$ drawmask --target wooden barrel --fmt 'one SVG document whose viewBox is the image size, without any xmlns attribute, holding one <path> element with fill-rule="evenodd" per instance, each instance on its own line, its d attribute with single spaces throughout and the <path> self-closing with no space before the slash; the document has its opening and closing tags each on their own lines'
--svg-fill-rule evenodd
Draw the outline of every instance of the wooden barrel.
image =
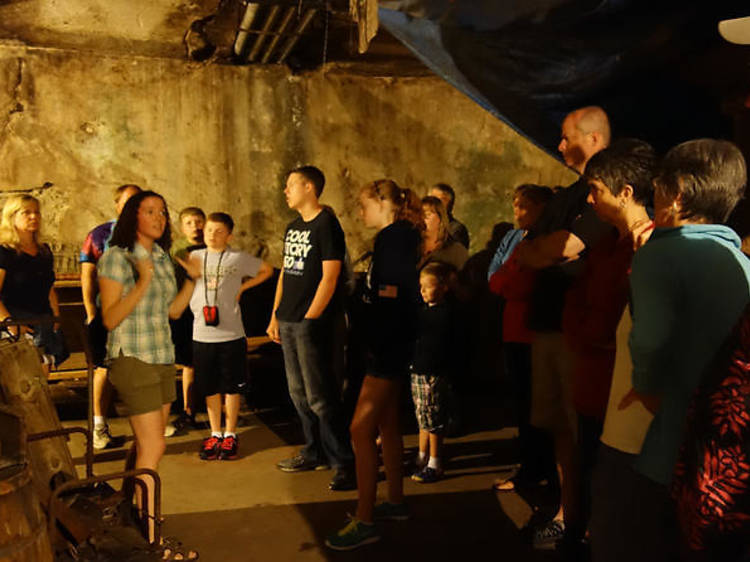
<svg viewBox="0 0 750 562">
<path fill-rule="evenodd" d="M 47 523 L 32 482 L 31 471 L 28 463 L 13 467 L 8 467 L 0 471 L 0 562 L 52 562 L 53 556 L 47 531 Z"/>
<path fill-rule="evenodd" d="M 61 425 L 40 362 L 38 352 L 29 341 L 23 339 L 17 342 L 6 340 L 0 340 L 0 403 L 5 403 L 21 413 L 27 433 L 31 434 L 61 429 Z M 32 442 L 28 444 L 26 454 L 31 466 L 38 496 L 46 505 L 51 495 L 51 482 L 61 474 L 66 478 L 75 478 L 77 473 L 64 436 Z"/>
</svg>

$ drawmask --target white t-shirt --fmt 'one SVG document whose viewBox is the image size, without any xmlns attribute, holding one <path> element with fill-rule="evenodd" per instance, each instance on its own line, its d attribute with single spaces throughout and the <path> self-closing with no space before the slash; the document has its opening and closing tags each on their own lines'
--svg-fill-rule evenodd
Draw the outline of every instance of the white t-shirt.
<svg viewBox="0 0 750 562">
<path fill-rule="evenodd" d="M 196 284 L 189 304 L 194 316 L 193 331 L 193 341 L 208 343 L 226 342 L 246 337 L 244 330 L 240 307 L 236 298 L 244 278 L 256 276 L 262 263 L 259 258 L 238 250 L 227 248 L 224 253 L 203 249 L 193 251 L 190 255 L 191 259 L 197 258 L 205 269 Z M 202 307 L 207 305 L 218 306 L 219 322 L 218 326 L 206 326 Z"/>
<path fill-rule="evenodd" d="M 618 410 L 618 406 L 622 399 L 632 388 L 632 363 L 629 346 L 629 338 L 632 327 L 632 320 L 629 306 L 627 306 L 618 325 L 616 335 L 616 356 L 610 393 L 602 434 L 600 439 L 602 443 L 620 451 L 632 454 L 640 453 L 647 431 L 651 423 L 653 416 L 640 401 L 635 401 L 627 408 L 623 410 Z"/>
</svg>

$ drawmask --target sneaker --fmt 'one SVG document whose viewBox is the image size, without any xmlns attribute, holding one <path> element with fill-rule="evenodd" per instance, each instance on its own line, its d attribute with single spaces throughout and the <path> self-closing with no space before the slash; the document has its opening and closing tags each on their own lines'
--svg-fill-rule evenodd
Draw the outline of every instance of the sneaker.
<svg viewBox="0 0 750 562">
<path fill-rule="evenodd" d="M 410 511 L 406 503 L 395 504 L 388 502 L 384 502 L 374 506 L 373 513 L 373 517 L 375 521 L 385 521 L 389 520 L 396 521 L 402 521 L 410 519 Z"/>
<path fill-rule="evenodd" d="M 553 549 L 559 540 L 563 538 L 565 529 L 564 521 L 559 520 L 552 520 L 542 526 L 537 528 L 533 533 L 532 540 L 532 546 L 536 549 Z"/>
<path fill-rule="evenodd" d="M 352 468 L 338 468 L 337 469 L 329 485 L 329 489 L 333 491 L 342 491 L 357 490 L 357 485 L 356 474 Z"/>
<path fill-rule="evenodd" d="M 291 458 L 280 461 L 276 465 L 278 469 L 284 472 L 297 472 L 317 470 L 328 470 L 330 467 L 326 464 L 322 464 L 306 458 L 303 455 L 299 454 Z"/>
<path fill-rule="evenodd" d="M 183 410 L 172 423 L 175 429 L 175 434 L 183 434 L 191 429 L 199 429 L 199 424 L 196 422 L 194 414 L 189 414 Z"/>
<path fill-rule="evenodd" d="M 211 436 L 204 439 L 200 450 L 199 455 L 202 460 L 213 460 L 218 457 L 222 444 L 223 439 L 220 437 Z"/>
<path fill-rule="evenodd" d="M 374 543 L 380 540 L 380 535 L 374 524 L 367 524 L 349 515 L 349 521 L 344 527 L 334 534 L 328 536 L 325 542 L 326 546 L 334 550 L 341 551 L 352 550 L 364 545 Z"/>
<path fill-rule="evenodd" d="M 104 425 L 95 427 L 93 434 L 93 448 L 99 450 L 107 448 L 112 441 L 112 437 L 108 425 L 104 423 Z"/>
<path fill-rule="evenodd" d="M 218 455 L 218 460 L 233 460 L 237 458 L 238 454 L 238 438 L 233 436 L 224 437 L 221 443 L 221 446 Z"/>
<path fill-rule="evenodd" d="M 177 431 L 174 425 L 170 423 L 167 423 L 165 427 L 164 433 L 164 437 L 171 437 L 175 435 Z"/>
<path fill-rule="evenodd" d="M 428 466 L 423 469 L 413 474 L 411 478 L 416 482 L 423 483 L 432 483 L 436 482 L 442 478 L 443 474 L 443 470 L 439 468 L 437 469 Z"/>
</svg>

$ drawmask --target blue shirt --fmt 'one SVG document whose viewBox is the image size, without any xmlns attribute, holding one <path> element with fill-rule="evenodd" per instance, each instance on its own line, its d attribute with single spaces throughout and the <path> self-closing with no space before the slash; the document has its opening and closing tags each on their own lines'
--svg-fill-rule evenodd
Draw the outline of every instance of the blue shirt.
<svg viewBox="0 0 750 562">
<path fill-rule="evenodd" d="M 684 435 L 686 413 L 692 397 L 707 366 L 731 331 L 750 299 L 750 261 L 740 252 L 740 240 L 733 230 L 721 225 L 689 225 L 681 227 L 656 229 L 648 242 L 634 255 L 631 278 L 633 328 L 629 339 L 633 366 L 633 387 L 640 393 L 659 395 L 661 399 L 660 408 L 650 426 L 641 452 L 635 463 L 636 469 L 649 478 L 664 485 L 669 484 Z"/>
<path fill-rule="evenodd" d="M 493 274 L 507 261 L 515 248 L 523 238 L 526 232 L 524 229 L 512 229 L 505 234 L 500 243 L 489 265 L 487 276 L 488 281 Z"/>
</svg>

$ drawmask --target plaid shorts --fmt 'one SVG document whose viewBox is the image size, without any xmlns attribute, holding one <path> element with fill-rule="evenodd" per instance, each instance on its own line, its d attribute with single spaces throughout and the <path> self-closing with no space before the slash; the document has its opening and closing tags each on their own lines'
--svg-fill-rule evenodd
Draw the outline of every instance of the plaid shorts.
<svg viewBox="0 0 750 562">
<path fill-rule="evenodd" d="M 434 376 L 411 373 L 411 384 L 412 396 L 416 412 L 416 416 L 420 430 L 439 434 L 444 432 L 448 419 L 448 410 L 446 405 L 449 389 L 447 378 L 443 376 Z"/>
</svg>

